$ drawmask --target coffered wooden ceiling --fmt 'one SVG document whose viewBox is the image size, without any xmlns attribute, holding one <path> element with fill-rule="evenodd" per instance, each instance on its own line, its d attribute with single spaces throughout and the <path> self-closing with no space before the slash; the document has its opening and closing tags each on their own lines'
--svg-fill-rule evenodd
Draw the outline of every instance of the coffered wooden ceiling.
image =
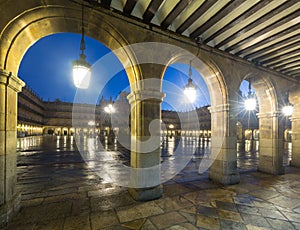
<svg viewBox="0 0 300 230">
<path fill-rule="evenodd" d="M 84 0 L 95 6 L 107 8 L 125 15 L 179 34 L 195 39 L 199 39 L 207 45 L 243 58 L 254 63 L 259 66 L 270 68 L 282 74 L 300 80 L 300 0 Z"/>
</svg>

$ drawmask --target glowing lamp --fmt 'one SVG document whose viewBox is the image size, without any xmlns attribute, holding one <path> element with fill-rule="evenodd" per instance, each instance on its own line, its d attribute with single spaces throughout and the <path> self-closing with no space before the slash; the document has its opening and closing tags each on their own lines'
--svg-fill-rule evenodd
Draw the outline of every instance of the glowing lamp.
<svg viewBox="0 0 300 230">
<path fill-rule="evenodd" d="M 189 78 L 188 83 L 184 88 L 184 93 L 188 99 L 191 103 L 195 102 L 196 97 L 197 95 L 196 91 L 196 87 L 193 83 L 191 78 Z"/>
<path fill-rule="evenodd" d="M 84 53 L 84 51 L 86 48 L 84 40 L 84 27 L 83 23 L 84 11 L 84 7 L 82 4 L 82 15 L 81 22 L 82 36 L 80 46 L 81 53 L 80 55 L 80 59 L 72 61 L 73 75 L 73 80 L 75 87 L 83 89 L 87 89 L 89 87 L 91 76 L 91 65 L 86 61 L 86 57 Z"/>
<path fill-rule="evenodd" d="M 75 87 L 83 89 L 87 89 L 89 87 L 91 76 L 91 68 L 90 70 L 91 65 L 85 60 L 85 55 L 82 55 L 81 53 L 80 58 L 81 59 L 73 61 L 73 80 Z"/>
<path fill-rule="evenodd" d="M 249 111 L 255 110 L 256 108 L 256 99 L 254 98 L 250 98 L 246 99 L 244 103 L 245 103 L 245 109 Z"/>
<path fill-rule="evenodd" d="M 282 113 L 286 116 L 291 116 L 293 113 L 293 106 L 291 105 L 286 105 L 288 106 L 284 106 L 282 109 Z"/>
<path fill-rule="evenodd" d="M 115 109 L 112 104 L 107 105 L 109 106 L 104 107 L 104 110 L 105 112 L 110 114 L 115 112 Z"/>
</svg>

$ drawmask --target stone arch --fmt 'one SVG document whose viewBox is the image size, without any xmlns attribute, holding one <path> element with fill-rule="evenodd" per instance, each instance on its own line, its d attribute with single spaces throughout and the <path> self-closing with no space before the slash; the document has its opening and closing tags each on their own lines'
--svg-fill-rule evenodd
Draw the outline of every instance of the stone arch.
<svg viewBox="0 0 300 230">
<path fill-rule="evenodd" d="M 181 53 L 172 57 L 167 64 L 163 73 L 162 78 L 166 69 L 169 65 L 180 62 L 189 65 L 189 61 L 192 60 L 192 64 L 193 68 L 199 72 L 203 78 L 208 88 L 210 96 L 211 104 L 212 108 L 214 106 L 223 105 L 228 103 L 228 95 L 224 78 L 223 74 L 214 62 L 208 58 L 197 57 L 187 51 L 183 52 L 185 53 Z"/>
<path fill-rule="evenodd" d="M 247 80 L 251 79 L 251 84 L 253 88 L 255 91 L 257 97 L 259 109 L 259 111 L 265 113 L 265 112 L 274 113 L 278 111 L 278 101 L 276 92 L 277 90 L 275 84 L 273 84 L 272 80 L 266 76 L 259 76 L 256 74 L 252 74 L 250 73 L 245 76 L 243 80 Z"/>
<path fill-rule="evenodd" d="M 186 52 L 175 54 L 173 54 L 167 65 L 177 62 L 181 62 L 187 64 L 191 60 L 193 60 L 193 66 L 202 76 L 209 90 L 211 106 L 210 108 L 211 116 L 211 152 L 209 157 L 206 161 L 202 161 L 199 167 L 199 173 L 202 173 L 208 169 L 209 169 L 209 177 L 213 180 L 225 184 L 234 184 L 239 182 L 239 175 L 237 171 L 236 142 L 236 123 L 232 118 L 233 108 L 229 100 L 229 90 L 223 73 L 221 69 L 212 59 L 201 52 L 198 52 L 196 59 L 193 54 Z"/>
<path fill-rule="evenodd" d="M 259 112 L 257 115 L 259 119 L 259 155 L 260 153 L 259 161 L 258 170 L 261 171 L 273 174 L 284 174 L 283 161 L 283 140 L 284 136 L 283 131 L 282 120 L 280 116 L 279 107 L 279 101 L 277 92 L 280 92 L 276 85 L 267 75 L 263 76 L 259 76 L 255 73 L 250 73 L 244 77 L 247 79 L 251 78 L 251 83 L 255 91 L 257 98 L 259 106 Z"/>
<path fill-rule="evenodd" d="M 0 68 L 11 72 L 16 76 L 21 61 L 28 48 L 41 38 L 45 36 L 61 32 L 81 33 L 81 6 L 73 4 L 74 6 L 55 5 L 46 7 L 40 6 L 27 10 L 20 14 L 8 23 L 0 33 L 0 45 L 1 49 L 0 58 Z M 127 46 L 129 43 L 122 34 L 118 31 L 114 25 L 108 22 L 100 12 L 89 8 L 85 8 L 86 13 L 84 19 L 85 35 L 93 38 L 99 41 L 113 51 L 119 49 L 116 55 L 123 66 L 126 66 L 125 70 L 129 79 L 130 84 L 133 84 L 139 77 L 139 71 L 136 66 L 135 56 L 130 49 L 122 49 L 122 47 Z"/>
</svg>

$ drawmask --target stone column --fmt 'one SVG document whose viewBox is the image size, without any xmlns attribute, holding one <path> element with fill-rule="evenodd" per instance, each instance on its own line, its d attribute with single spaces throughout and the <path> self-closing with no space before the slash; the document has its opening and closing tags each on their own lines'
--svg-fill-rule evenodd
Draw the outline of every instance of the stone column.
<svg viewBox="0 0 300 230">
<path fill-rule="evenodd" d="M 230 109 L 230 105 L 226 104 L 213 107 L 210 108 L 211 114 L 211 158 L 210 160 L 212 164 L 210 168 L 209 174 L 209 178 L 214 181 L 227 185 L 239 183 L 240 179 L 239 174 L 237 168 L 237 139 L 236 130 L 237 132 L 235 115 L 232 109 Z"/>
<path fill-rule="evenodd" d="M 258 113 L 260 134 L 259 143 L 259 158 L 258 171 L 264 172 L 276 175 L 284 174 L 283 159 L 283 119 L 280 119 L 278 112 L 274 113 Z"/>
<path fill-rule="evenodd" d="M 134 169 L 139 169 L 140 171 L 134 171 L 131 175 L 131 181 L 135 188 L 129 188 L 129 192 L 135 200 L 143 201 L 156 199 L 162 196 L 163 190 L 160 184 L 160 170 L 159 170 L 161 151 L 160 147 L 161 113 L 161 104 L 164 94 L 159 91 L 149 90 L 135 90 L 127 96 L 131 107 L 131 167 Z M 155 186 L 148 186 L 151 184 L 155 184 Z"/>
<path fill-rule="evenodd" d="M 20 200 L 20 196 L 16 190 L 16 145 L 17 141 L 16 137 L 17 133 L 17 93 L 20 92 L 25 83 L 18 78 L 14 76 L 10 73 L 0 70 L 0 228 L 6 225 L 6 224 L 11 218 L 14 213 L 18 211 L 19 207 Z"/>
<path fill-rule="evenodd" d="M 293 113 L 291 118 L 292 136 L 292 155 L 291 166 L 300 167 L 300 91 L 298 90 L 299 91 L 291 92 L 290 95 L 289 99 L 292 104 L 293 104 L 294 108 Z"/>
</svg>

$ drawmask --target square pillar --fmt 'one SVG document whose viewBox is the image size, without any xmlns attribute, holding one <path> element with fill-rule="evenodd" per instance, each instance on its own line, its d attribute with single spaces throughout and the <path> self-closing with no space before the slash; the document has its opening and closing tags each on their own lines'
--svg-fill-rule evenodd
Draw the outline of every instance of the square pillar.
<svg viewBox="0 0 300 230">
<path fill-rule="evenodd" d="M 163 192 L 162 186 L 160 182 L 160 158 L 161 154 L 160 143 L 161 115 L 161 104 L 164 94 L 159 91 L 148 90 L 135 90 L 128 95 L 128 99 L 131 106 L 131 165 L 132 169 L 131 178 L 131 182 L 132 188 L 129 188 L 129 192 L 135 200 L 143 201 L 156 199 L 161 197 Z"/>
<path fill-rule="evenodd" d="M 10 73 L 0 70 L 0 228 L 5 226 L 12 216 L 19 209 L 20 197 L 16 189 L 16 161 L 17 153 L 16 155 L 17 131 L 17 93 L 20 92 L 25 83 Z"/>
<path fill-rule="evenodd" d="M 236 132 L 237 130 L 236 125 L 236 121 L 233 110 L 230 110 L 230 105 L 227 104 L 215 106 L 210 108 L 211 114 L 211 153 L 210 157 L 211 165 L 209 172 L 209 178 L 214 181 L 227 185 L 236 184 L 240 182 L 240 177 L 237 168 L 237 148 L 236 150 L 237 138 Z"/>
<path fill-rule="evenodd" d="M 292 124 L 292 155 L 291 166 L 300 167 L 300 115 L 299 117 L 293 116 L 291 120 Z"/>
<path fill-rule="evenodd" d="M 290 93 L 289 99 L 291 103 L 292 103 L 294 107 L 293 112 L 291 119 L 292 135 L 292 155 L 291 166 L 300 167 L 300 89 L 299 91 L 298 89 L 291 92 Z"/>
<path fill-rule="evenodd" d="M 258 113 L 259 121 L 259 128 L 260 132 L 259 145 L 259 160 L 258 171 L 264 172 L 276 175 L 284 174 L 283 159 L 283 119 L 280 120 L 279 113 Z"/>
</svg>

